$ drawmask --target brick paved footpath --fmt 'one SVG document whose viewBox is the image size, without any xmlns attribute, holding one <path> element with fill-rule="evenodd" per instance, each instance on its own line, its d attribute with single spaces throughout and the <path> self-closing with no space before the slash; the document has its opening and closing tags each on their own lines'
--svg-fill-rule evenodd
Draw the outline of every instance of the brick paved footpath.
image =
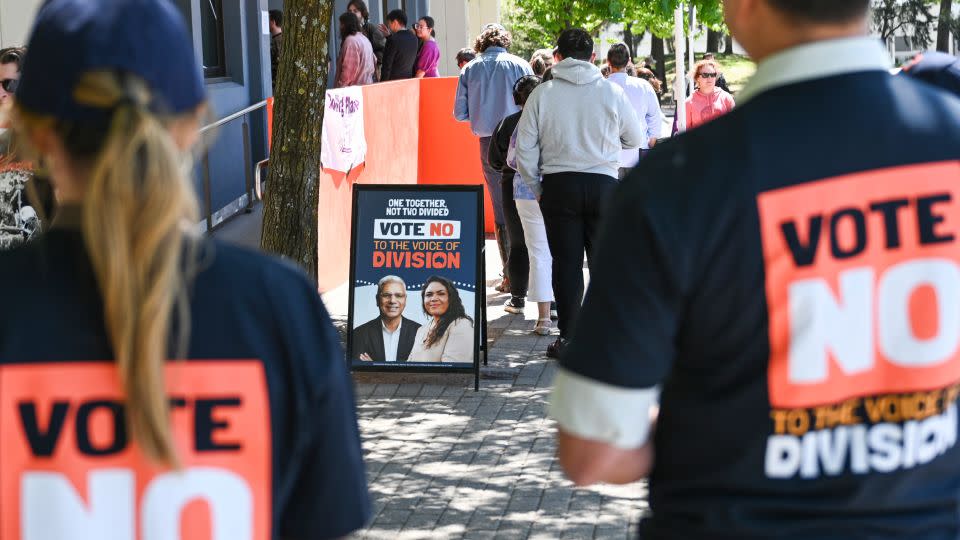
<svg viewBox="0 0 960 540">
<path fill-rule="evenodd" d="M 507 314 L 501 307 L 507 297 L 487 288 L 490 348 L 489 367 L 483 368 L 480 392 L 473 392 L 473 376 L 424 376 L 427 380 L 396 383 L 393 374 L 357 375 L 358 414 L 374 508 L 372 523 L 354 538 L 371 539 L 477 539 L 636 538 L 636 524 L 645 506 L 646 483 L 579 489 L 563 477 L 555 456 L 554 423 L 546 417 L 547 399 L 557 363 L 543 354 L 553 336 L 541 337 L 531 333 L 536 317 L 536 305 L 528 305 L 526 316 Z"/>
<path fill-rule="evenodd" d="M 490 355 L 479 392 L 474 392 L 472 376 L 423 376 L 421 383 L 409 383 L 419 377 L 407 376 L 401 385 L 393 374 L 357 375 L 358 410 L 374 510 L 372 524 L 354 538 L 371 539 L 458 539 L 462 538 L 549 539 L 636 538 L 636 523 L 645 506 L 645 484 L 577 489 L 562 476 L 555 458 L 553 423 L 545 417 L 546 401 L 556 365 L 543 354 L 548 343 L 556 338 L 531 335 L 536 315 L 536 306 L 528 306 L 525 316 L 507 314 L 501 307 L 507 297 L 487 288 Z M 220 238 L 256 248 L 260 235 L 261 207 L 252 214 L 242 215 L 217 231 Z M 324 294 L 325 303 L 341 330 L 346 326 L 347 286 Z M 496 255 L 487 263 L 487 276 L 498 275 Z M 497 253 L 495 242 L 487 240 L 486 253 Z"/>
</svg>

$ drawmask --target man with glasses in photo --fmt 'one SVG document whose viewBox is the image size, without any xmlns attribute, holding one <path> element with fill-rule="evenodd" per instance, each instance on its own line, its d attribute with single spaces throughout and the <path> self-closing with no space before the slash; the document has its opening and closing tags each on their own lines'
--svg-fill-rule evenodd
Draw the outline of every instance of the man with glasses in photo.
<svg viewBox="0 0 960 540">
<path fill-rule="evenodd" d="M 378 317 L 356 328 L 353 335 L 353 346 L 354 356 L 364 361 L 381 362 L 406 362 L 414 345 L 416 334 L 421 325 L 403 316 L 407 300 L 407 289 L 404 280 L 398 276 L 388 275 L 379 280 L 377 289 L 376 304 L 380 313 Z"/>
</svg>

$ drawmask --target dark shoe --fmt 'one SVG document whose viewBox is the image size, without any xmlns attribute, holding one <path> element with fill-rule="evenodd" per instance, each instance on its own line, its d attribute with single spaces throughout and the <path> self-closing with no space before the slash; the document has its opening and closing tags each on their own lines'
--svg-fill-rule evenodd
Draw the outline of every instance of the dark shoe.
<svg viewBox="0 0 960 540">
<path fill-rule="evenodd" d="M 550 311 L 550 317 L 552 321 L 556 321 L 558 320 L 558 316 L 556 302 L 551 302 Z"/>
<path fill-rule="evenodd" d="M 568 343 L 566 339 L 559 337 L 555 341 L 548 346 L 546 352 L 547 357 L 557 359 L 559 359 L 566 347 Z"/>
<path fill-rule="evenodd" d="M 521 314 L 524 312 L 525 304 L 525 299 L 513 296 L 505 303 L 504 307 L 505 311 L 515 314 Z"/>
</svg>

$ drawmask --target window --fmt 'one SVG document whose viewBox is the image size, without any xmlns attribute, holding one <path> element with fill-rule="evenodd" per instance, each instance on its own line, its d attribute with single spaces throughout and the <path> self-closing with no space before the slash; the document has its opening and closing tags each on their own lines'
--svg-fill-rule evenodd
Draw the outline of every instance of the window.
<svg viewBox="0 0 960 540">
<path fill-rule="evenodd" d="M 224 28 L 222 0 L 200 0 L 200 20 L 202 44 L 202 61 L 205 78 L 225 77 L 227 75 L 224 48 Z"/>
</svg>

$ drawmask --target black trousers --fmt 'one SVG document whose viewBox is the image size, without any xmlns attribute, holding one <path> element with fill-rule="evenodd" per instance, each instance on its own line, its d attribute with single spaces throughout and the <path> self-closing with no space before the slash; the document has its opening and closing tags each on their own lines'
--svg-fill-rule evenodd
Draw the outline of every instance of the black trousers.
<svg viewBox="0 0 960 540">
<path fill-rule="evenodd" d="M 552 279 L 558 314 L 558 325 L 562 338 L 569 339 L 576 324 L 584 293 L 583 262 L 585 252 L 589 263 L 606 202 L 617 184 L 617 179 L 606 175 L 587 173 L 558 173 L 543 176 L 543 189 L 540 204 L 544 219 L 548 242 L 553 260 Z"/>
<path fill-rule="evenodd" d="M 508 181 L 501 181 L 501 187 L 505 225 L 509 240 L 508 255 L 506 265 L 506 270 L 510 283 L 512 297 L 525 298 L 528 290 L 529 282 L 529 258 L 524 236 L 523 226 L 518 213 L 513 195 L 513 182 L 511 177 Z"/>
</svg>

